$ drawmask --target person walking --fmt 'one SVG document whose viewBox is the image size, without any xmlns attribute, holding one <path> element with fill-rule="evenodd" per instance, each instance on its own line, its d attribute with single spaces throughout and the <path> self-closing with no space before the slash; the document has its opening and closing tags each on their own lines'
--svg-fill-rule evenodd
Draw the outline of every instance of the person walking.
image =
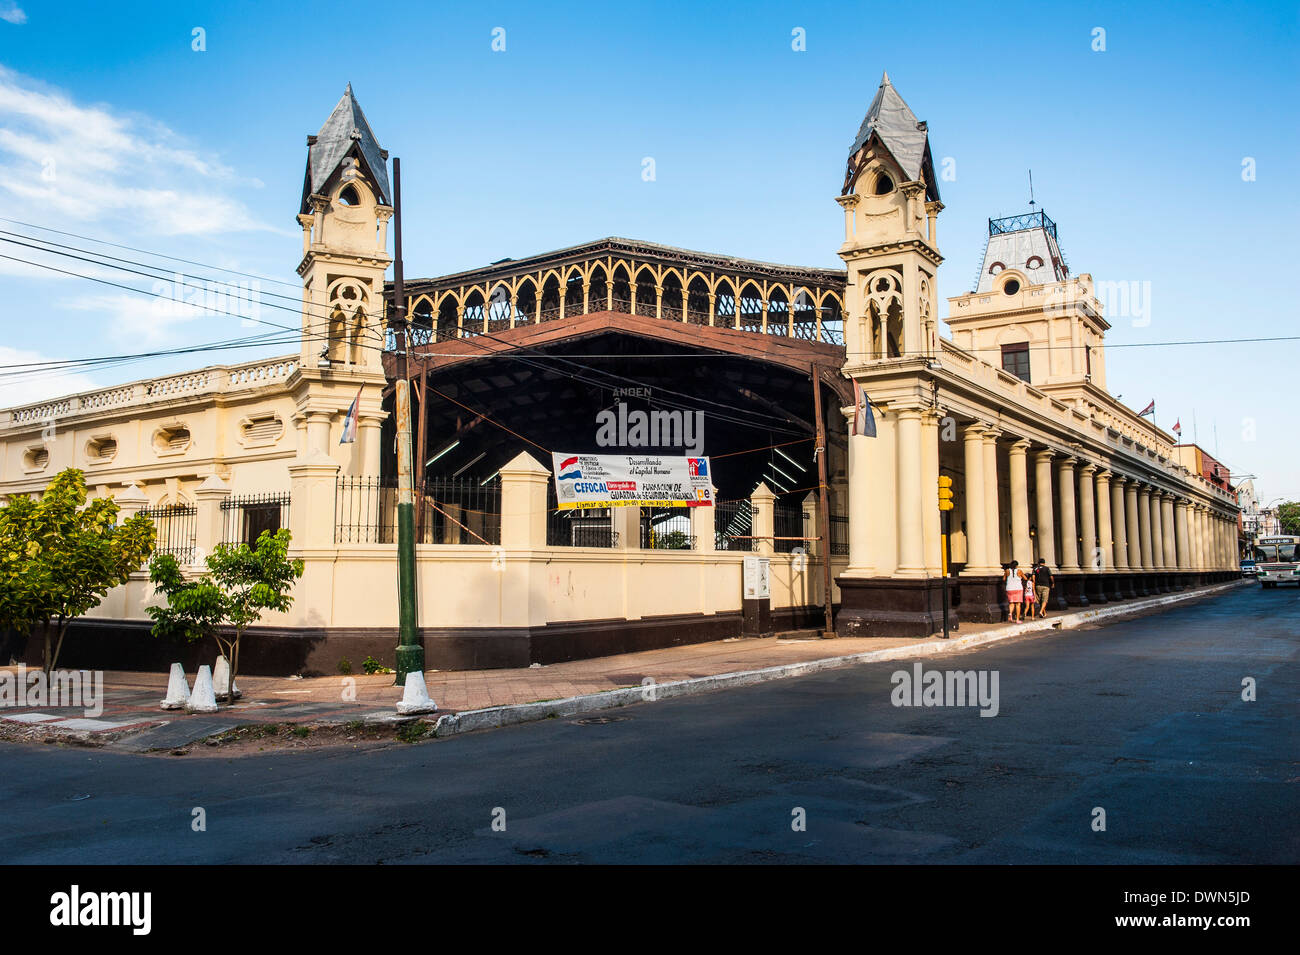
<svg viewBox="0 0 1300 955">
<path fill-rule="evenodd" d="M 1037 597 L 1037 611 L 1039 618 L 1045 618 L 1050 593 L 1054 583 L 1054 577 L 1044 558 L 1039 558 L 1038 563 L 1034 570 L 1035 590 Z"/>
<path fill-rule="evenodd" d="M 1017 622 L 1022 619 L 1023 604 L 1023 581 L 1018 571 L 1018 561 L 1012 560 L 1009 565 L 1004 578 L 1004 586 L 1008 601 L 1008 621 Z"/>
<path fill-rule="evenodd" d="M 1031 567 L 1031 572 L 1019 571 L 1023 584 L 1023 606 L 1022 619 L 1034 617 L 1036 610 L 1035 585 Z"/>
</svg>

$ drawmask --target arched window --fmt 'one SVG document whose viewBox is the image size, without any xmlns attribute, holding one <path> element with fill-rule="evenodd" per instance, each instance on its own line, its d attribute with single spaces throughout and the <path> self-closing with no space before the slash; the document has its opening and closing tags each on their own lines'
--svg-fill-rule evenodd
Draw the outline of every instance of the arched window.
<svg viewBox="0 0 1300 955">
<path fill-rule="evenodd" d="M 353 185 L 348 185 L 341 190 L 338 197 L 339 202 L 346 206 L 356 206 L 360 204 L 360 199 L 356 190 Z"/>
</svg>

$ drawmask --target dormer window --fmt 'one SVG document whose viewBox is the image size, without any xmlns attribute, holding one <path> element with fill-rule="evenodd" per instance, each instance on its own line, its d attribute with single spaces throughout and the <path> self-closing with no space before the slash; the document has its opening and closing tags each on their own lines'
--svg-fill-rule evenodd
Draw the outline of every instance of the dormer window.
<svg viewBox="0 0 1300 955">
<path fill-rule="evenodd" d="M 1026 263 L 1026 269 L 1031 270 L 1041 268 L 1044 264 L 1042 258 L 1036 255 L 1030 257 Z"/>
<path fill-rule="evenodd" d="M 894 189 L 894 184 L 892 178 L 887 174 L 882 172 L 876 177 L 874 188 L 874 195 L 881 196 L 891 193 Z"/>
<path fill-rule="evenodd" d="M 1019 292 L 1021 287 L 1019 282 L 1015 279 L 1011 277 L 1003 286 L 1003 290 L 1006 295 L 1014 295 Z"/>
<path fill-rule="evenodd" d="M 996 276 L 1007 267 L 1001 262 L 995 262 L 990 265 L 989 274 Z"/>
<path fill-rule="evenodd" d="M 341 190 L 338 196 L 338 200 L 342 205 L 349 206 L 355 206 L 360 205 L 360 199 L 354 186 L 348 185 Z"/>
</svg>

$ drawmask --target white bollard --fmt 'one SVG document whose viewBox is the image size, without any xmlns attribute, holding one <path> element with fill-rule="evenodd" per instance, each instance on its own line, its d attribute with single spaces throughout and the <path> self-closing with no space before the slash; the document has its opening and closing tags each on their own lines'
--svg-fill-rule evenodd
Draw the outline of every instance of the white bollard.
<svg viewBox="0 0 1300 955">
<path fill-rule="evenodd" d="M 437 712 L 436 702 L 429 696 L 423 673 L 418 670 L 407 673 L 403 699 L 396 705 L 398 715 L 411 715 Z"/>
<path fill-rule="evenodd" d="M 243 695 L 236 684 L 233 689 L 233 699 L 229 691 L 230 683 L 230 667 L 228 659 L 222 655 L 217 659 L 213 673 L 213 680 L 216 700 L 239 699 Z"/>
<path fill-rule="evenodd" d="M 218 711 L 213 684 L 211 670 L 207 665 L 203 665 L 198 670 L 193 690 L 185 707 L 186 711 L 192 713 L 214 713 Z"/>
<path fill-rule="evenodd" d="M 160 703 L 160 707 L 165 710 L 175 710 L 182 709 L 186 706 L 190 695 L 189 688 L 182 664 L 173 662 L 170 669 L 169 679 L 166 696 Z"/>
</svg>

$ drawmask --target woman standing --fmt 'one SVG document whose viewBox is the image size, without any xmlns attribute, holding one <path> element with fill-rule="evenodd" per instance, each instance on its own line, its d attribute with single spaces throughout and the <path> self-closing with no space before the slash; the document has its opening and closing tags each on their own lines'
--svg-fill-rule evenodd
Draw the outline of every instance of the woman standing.
<svg viewBox="0 0 1300 955">
<path fill-rule="evenodd" d="M 1004 578 L 1004 585 L 1008 600 L 1008 621 L 1017 622 L 1022 619 L 1023 599 L 1023 581 L 1018 571 L 1018 562 L 1013 560 L 1009 565 Z"/>
</svg>

